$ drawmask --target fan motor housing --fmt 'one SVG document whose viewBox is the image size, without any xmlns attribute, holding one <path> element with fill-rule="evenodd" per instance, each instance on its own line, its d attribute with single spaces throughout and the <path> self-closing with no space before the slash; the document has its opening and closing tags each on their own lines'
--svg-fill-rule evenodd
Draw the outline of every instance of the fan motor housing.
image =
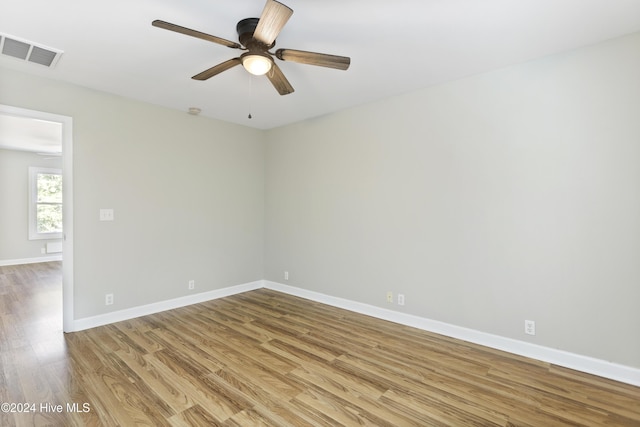
<svg viewBox="0 0 640 427">
<path fill-rule="evenodd" d="M 253 47 L 257 47 L 254 45 L 259 44 L 264 47 L 264 50 L 270 49 L 275 45 L 275 41 L 270 45 L 265 45 L 256 40 L 253 39 L 253 35 L 258 24 L 260 18 L 245 18 L 237 23 L 236 29 L 238 34 L 240 43 L 244 46 L 248 48 Z M 258 48 L 258 50 L 263 50 L 263 49 Z"/>
<path fill-rule="evenodd" d="M 239 37 L 241 37 L 247 33 L 253 35 L 259 21 L 259 18 L 247 18 L 238 22 L 236 28 Z"/>
</svg>

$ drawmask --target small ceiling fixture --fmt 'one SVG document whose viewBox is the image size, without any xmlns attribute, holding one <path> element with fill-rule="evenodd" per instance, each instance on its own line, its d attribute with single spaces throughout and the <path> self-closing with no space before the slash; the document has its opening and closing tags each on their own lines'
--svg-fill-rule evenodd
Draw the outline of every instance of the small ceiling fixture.
<svg viewBox="0 0 640 427">
<path fill-rule="evenodd" d="M 201 113 L 201 109 L 196 107 L 190 107 L 188 110 L 188 114 L 193 115 L 199 115 Z"/>
</svg>

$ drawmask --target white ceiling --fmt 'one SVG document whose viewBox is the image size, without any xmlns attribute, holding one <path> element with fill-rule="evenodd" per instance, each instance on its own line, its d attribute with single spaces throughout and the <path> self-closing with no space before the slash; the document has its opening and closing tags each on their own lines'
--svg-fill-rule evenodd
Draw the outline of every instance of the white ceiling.
<svg viewBox="0 0 640 427">
<path fill-rule="evenodd" d="M 29 151 L 51 154 L 57 154 L 62 152 L 62 124 L 55 122 L 0 113 L 0 148 L 12 150 Z"/>
<path fill-rule="evenodd" d="M 244 18 L 258 17 L 264 6 L 264 0 L 122 0 L 100 1 L 3 0 L 0 16 L 0 32 L 65 52 L 53 69 L 0 55 L 0 66 L 61 80 L 184 111 L 191 107 L 200 107 L 203 115 L 261 129 L 267 129 L 310 118 L 413 90 L 591 44 L 640 30 L 640 0 L 283 0 L 295 12 L 277 39 L 277 46 L 352 57 L 351 68 L 344 71 L 282 61 L 278 63 L 296 91 L 291 95 L 279 96 L 265 77 L 252 77 L 241 67 L 236 67 L 204 82 L 191 80 L 192 75 L 238 55 L 240 51 L 150 26 L 153 19 L 159 19 L 236 41 L 235 23 Z"/>
</svg>

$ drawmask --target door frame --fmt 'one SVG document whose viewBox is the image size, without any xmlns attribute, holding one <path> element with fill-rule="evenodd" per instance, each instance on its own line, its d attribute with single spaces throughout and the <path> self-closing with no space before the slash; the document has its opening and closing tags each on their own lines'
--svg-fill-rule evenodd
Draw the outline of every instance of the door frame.
<svg viewBox="0 0 640 427">
<path fill-rule="evenodd" d="M 73 246 L 73 123 L 72 117 L 46 112 L 0 104 L 0 114 L 43 120 L 59 123 L 62 125 L 62 153 L 63 207 L 63 273 L 62 294 L 63 332 L 74 332 L 74 303 L 73 299 L 74 291 Z"/>
</svg>

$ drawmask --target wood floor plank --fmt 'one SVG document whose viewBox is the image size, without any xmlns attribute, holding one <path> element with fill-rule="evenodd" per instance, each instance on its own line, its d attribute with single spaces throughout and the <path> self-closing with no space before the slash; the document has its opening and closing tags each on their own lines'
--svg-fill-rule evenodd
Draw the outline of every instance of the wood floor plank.
<svg viewBox="0 0 640 427">
<path fill-rule="evenodd" d="M 116 353 L 123 363 L 127 364 L 128 368 L 135 372 L 141 381 L 148 385 L 154 392 L 158 394 L 167 405 L 172 409 L 175 414 L 184 411 L 195 404 L 187 393 L 175 386 L 166 376 L 161 373 L 146 361 L 143 355 L 138 355 L 125 352 Z"/>
<path fill-rule="evenodd" d="M 222 427 L 226 425 L 217 419 L 211 416 L 211 414 L 203 409 L 199 404 L 196 404 L 169 418 L 169 421 L 172 426 L 179 427 L 207 426 L 216 427 Z"/>
<path fill-rule="evenodd" d="M 63 412 L 38 410 L 30 413 L 0 413 L 0 425 L 5 426 L 276 426 L 281 427 L 354 426 L 640 426 L 640 388 L 480 346 L 265 289 L 256 290 L 208 302 L 66 335 L 61 332 L 61 306 L 50 303 L 61 299 L 61 264 L 52 263 L 0 267 L 0 402 L 30 402 L 65 406 Z M 88 412 L 67 410 L 67 402 L 77 409 L 87 404 Z"/>
<path fill-rule="evenodd" d="M 333 396 L 332 400 L 340 400 L 344 405 L 349 406 L 348 402 L 352 403 L 352 409 L 356 409 L 360 412 L 365 412 L 369 414 L 370 419 L 375 419 L 379 425 L 386 424 L 394 426 L 404 425 L 409 426 L 419 426 L 422 424 L 417 420 L 412 420 L 402 414 L 391 411 L 389 407 L 382 406 L 379 400 L 382 394 L 378 393 L 371 393 L 369 388 L 366 393 L 362 393 L 362 387 L 353 387 L 350 382 L 346 382 L 331 371 L 327 370 L 323 373 L 315 367 L 311 369 L 305 369 L 301 367 L 289 375 L 296 378 L 305 385 L 307 389 L 320 389 Z"/>
<path fill-rule="evenodd" d="M 352 369 L 357 370 L 369 380 L 384 384 L 388 391 L 382 396 L 388 396 L 390 391 L 405 396 L 418 396 L 431 403 L 425 407 L 452 408 L 467 412 L 466 419 L 471 420 L 479 412 L 487 423 L 493 423 L 496 418 L 504 419 L 500 411 L 478 405 L 474 394 L 465 394 L 466 389 L 451 387 L 446 380 L 439 380 L 433 377 L 414 378 L 397 373 L 391 366 L 378 365 L 366 359 L 359 359 L 354 356 L 342 356 L 335 364 L 341 364 L 343 369 Z"/>
<path fill-rule="evenodd" d="M 292 380 L 280 377 L 269 381 L 260 381 L 257 383 L 251 379 L 251 374 L 238 371 L 230 368 L 227 368 L 213 375 L 218 376 L 220 380 L 229 384 L 229 387 L 233 387 L 240 391 L 252 401 L 257 403 L 252 407 L 266 419 L 273 419 L 275 424 L 281 426 L 286 426 L 290 425 L 295 427 L 306 425 L 306 422 L 295 413 L 291 411 L 288 402 L 301 391 L 301 388 L 297 388 Z M 289 386 L 286 394 L 279 394 L 278 391 L 282 388 L 277 385 L 273 385 L 274 380 L 278 382 L 282 381 L 286 382 Z M 234 416 L 231 418 L 237 421 L 238 417 Z"/>
<path fill-rule="evenodd" d="M 200 406 L 202 410 L 206 410 L 207 416 L 221 423 L 243 408 L 237 408 L 235 401 L 228 401 L 218 394 L 199 376 L 191 374 L 194 370 L 181 366 L 186 363 L 175 357 L 175 353 L 169 354 L 171 349 L 165 349 L 150 355 L 146 356 L 148 362 L 154 366 L 159 372 L 166 377 L 181 390 L 185 391 L 194 402 Z"/>
</svg>

